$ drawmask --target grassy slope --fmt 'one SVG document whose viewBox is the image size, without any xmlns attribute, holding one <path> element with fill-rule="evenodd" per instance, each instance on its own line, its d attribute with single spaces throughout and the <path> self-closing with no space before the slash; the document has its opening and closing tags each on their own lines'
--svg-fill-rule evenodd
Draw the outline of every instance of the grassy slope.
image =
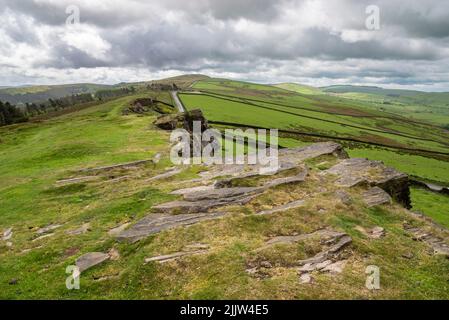
<svg viewBox="0 0 449 320">
<path fill-rule="evenodd" d="M 228 298 L 273 298 L 277 299 L 346 298 L 374 299 L 379 298 L 405 298 L 448 299 L 448 259 L 428 256 L 426 245 L 411 240 L 402 229 L 403 220 L 415 220 L 399 207 L 367 209 L 361 205 L 358 190 L 353 190 L 354 204 L 347 208 L 336 203 L 332 185 L 323 184 L 316 175 L 318 164 L 328 159 L 320 159 L 308 164 L 313 167 L 310 180 L 306 184 L 279 188 L 244 207 L 228 208 L 233 214 L 225 219 L 203 223 L 190 228 L 167 231 L 134 245 L 120 244 L 108 235 L 107 231 L 125 222 L 134 221 L 147 214 L 152 205 L 173 199 L 169 191 L 185 186 L 181 180 L 193 178 L 198 168 L 189 168 L 174 178 L 149 184 L 144 180 L 172 165 L 166 160 L 169 147 L 167 133 L 150 128 L 153 117 L 122 116 L 120 110 L 136 96 L 123 98 L 37 124 L 26 124 L 0 128 L 0 230 L 13 227 L 12 249 L 0 244 L 0 298 L 12 299 L 23 298 L 96 299 L 113 298 L 146 299 L 188 298 L 199 299 Z M 324 225 L 349 233 L 354 241 L 348 267 L 342 275 L 334 277 L 319 275 L 313 287 L 298 284 L 296 269 L 285 266 L 315 252 L 317 244 L 312 242 L 278 247 L 272 250 L 256 251 L 272 235 L 312 232 Z M 68 187 L 55 187 L 55 180 L 72 176 L 76 169 L 150 158 L 157 152 L 164 153 L 163 160 L 155 168 L 148 167 L 132 172 L 129 181 L 81 183 Z M 65 268 L 84 252 L 106 251 L 114 246 L 121 254 L 121 260 L 107 262 L 83 274 L 80 291 L 68 291 L 65 287 Z M 183 259 L 179 262 L 164 264 L 143 264 L 144 258 L 179 251 L 186 245 L 200 242 L 209 244 L 212 249 L 209 254 Z M 327 192 L 309 200 L 306 207 L 269 216 L 255 217 L 248 213 L 302 197 L 323 187 L 329 188 Z M 248 261 L 262 259 L 281 265 L 273 270 L 274 276 L 263 280 L 252 278 L 245 271 Z M 381 266 L 381 291 L 372 292 L 365 289 L 365 266 L 373 264 Z M 387 236 L 377 241 L 368 240 L 353 228 L 357 225 L 368 227 L 379 225 L 387 229 Z M 52 223 L 64 224 L 52 237 L 34 242 L 36 229 Z M 90 223 L 90 232 L 77 236 L 69 236 L 64 232 L 77 228 L 86 222 Z M 413 251 L 413 259 L 403 259 L 401 255 Z M 16 286 L 7 284 L 12 279 L 18 279 Z M 316 214 L 319 209 L 326 209 L 326 214 Z M 97 279 L 105 276 L 112 277 L 101 281 Z"/>
</svg>

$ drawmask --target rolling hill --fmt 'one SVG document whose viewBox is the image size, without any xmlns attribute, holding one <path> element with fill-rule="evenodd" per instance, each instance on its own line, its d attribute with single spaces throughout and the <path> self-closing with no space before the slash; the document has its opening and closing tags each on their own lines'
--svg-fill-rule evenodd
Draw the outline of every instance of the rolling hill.
<svg viewBox="0 0 449 320">
<path fill-rule="evenodd" d="M 449 240 L 448 196 L 418 187 L 411 187 L 412 210 L 423 212 L 424 216 L 408 211 L 397 198 L 384 200 L 381 204 L 369 205 L 366 199 L 377 201 L 381 190 L 362 184 L 347 189 L 338 184 L 335 168 L 347 164 L 368 163 L 374 166 L 365 172 L 367 179 L 383 183 L 379 174 L 380 163 L 347 158 L 346 152 L 352 157 L 380 160 L 413 178 L 449 185 L 448 137 L 443 129 L 425 120 L 415 122 L 404 116 L 384 112 L 350 99 L 327 94 L 307 94 L 273 86 L 199 76 L 187 76 L 161 81 L 167 84 L 175 82 L 182 88 L 178 95 L 188 110 L 200 108 L 213 127 L 218 129 L 255 127 L 280 128 L 280 147 L 303 147 L 281 151 L 287 162 L 296 164 L 272 177 L 249 174 L 245 169 L 233 177 L 231 168 L 198 165 L 174 166 L 170 159 L 170 133 L 153 125 L 158 113 L 129 113 L 129 107 L 149 98 L 170 101 L 169 92 L 149 90 L 149 82 L 135 84 L 137 90 L 127 96 L 99 102 L 89 107 L 33 122 L 0 127 L 0 298 L 7 299 L 337 299 L 433 299 L 449 298 L 447 289 L 449 260 L 443 255 L 435 254 L 433 244 Z M 81 290 L 66 290 L 67 266 L 86 264 L 90 267 L 81 272 Z M 366 287 L 366 266 L 381 266 L 381 288 L 370 292 Z M 400 180 L 393 187 L 409 190 L 403 175 L 390 170 L 381 169 Z M 308 150 L 330 147 L 334 149 L 311 156 Z M 239 194 L 240 190 L 251 195 L 242 201 Z M 228 188 L 216 188 L 220 183 L 232 186 Z M 216 211 L 207 205 L 219 204 Z"/>
</svg>

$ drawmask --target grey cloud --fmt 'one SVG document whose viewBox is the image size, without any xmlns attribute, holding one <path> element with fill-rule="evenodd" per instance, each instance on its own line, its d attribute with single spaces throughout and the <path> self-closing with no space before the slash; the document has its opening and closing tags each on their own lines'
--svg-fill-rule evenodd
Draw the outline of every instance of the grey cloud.
<svg viewBox="0 0 449 320">
<path fill-rule="evenodd" d="M 302 21 L 297 21 L 298 31 L 284 23 L 285 14 L 290 5 L 296 4 L 295 10 L 304 10 L 304 5 L 313 3 L 305 0 L 283 0 L 279 1 L 263 0 L 202 0 L 190 1 L 168 0 L 150 0 L 114 1 L 107 5 L 85 2 L 80 6 L 82 23 L 90 30 L 109 43 L 111 47 L 103 59 L 96 58 L 55 36 L 41 40 L 37 31 L 47 27 L 61 33 L 66 19 L 65 7 L 70 1 L 0 0 L 0 14 L 15 18 L 16 23 L 0 26 L 0 30 L 14 43 L 23 43 L 45 52 L 45 59 L 37 56 L 31 68 L 56 68 L 62 71 L 85 68 L 139 68 L 153 70 L 177 70 L 181 72 L 201 72 L 205 70 L 218 74 L 240 74 L 242 78 L 273 77 L 304 77 L 328 79 L 356 79 L 362 81 L 369 78 L 408 84 L 430 81 L 449 82 L 444 72 L 449 71 L 447 56 L 449 49 L 449 2 L 434 0 L 425 1 L 369 0 L 314 1 L 323 4 L 322 9 L 328 18 L 325 22 L 318 19 L 302 26 Z M 378 4 L 381 10 L 381 28 L 371 40 L 364 39 L 345 41 L 341 35 L 346 31 L 365 31 L 365 7 L 371 4 Z M 300 64 L 306 61 L 318 61 L 327 66 L 328 70 L 310 70 Z M 243 29 L 242 19 L 250 21 L 251 33 Z M 4 63 L 0 68 L 21 64 Z"/>
</svg>

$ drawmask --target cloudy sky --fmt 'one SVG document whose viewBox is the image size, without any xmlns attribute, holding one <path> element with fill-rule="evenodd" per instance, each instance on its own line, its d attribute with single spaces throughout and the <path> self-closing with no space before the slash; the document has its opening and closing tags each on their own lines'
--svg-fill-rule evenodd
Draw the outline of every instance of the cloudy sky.
<svg viewBox="0 0 449 320">
<path fill-rule="evenodd" d="M 334 84 L 364 84 L 438 91 L 449 91 L 449 0 L 277 0 L 15 0 L 0 0 L 0 86 L 86 82 L 111 83 L 147 80 L 187 73 L 202 73 L 214 76 L 268 83 L 290 81 L 320 86 Z M 380 10 L 380 30 L 369 30 L 365 21 L 371 18 L 366 12 L 368 5 L 377 5 Z M 79 8 L 80 20 L 79 25 L 71 14 L 76 12 L 75 8 Z"/>
</svg>

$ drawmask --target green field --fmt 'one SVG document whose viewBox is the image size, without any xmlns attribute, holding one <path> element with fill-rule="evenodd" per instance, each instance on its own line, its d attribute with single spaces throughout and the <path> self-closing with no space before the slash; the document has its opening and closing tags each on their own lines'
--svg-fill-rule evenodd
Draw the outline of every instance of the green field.
<svg viewBox="0 0 449 320">
<path fill-rule="evenodd" d="M 324 88 L 317 88 L 294 84 L 281 84 L 274 86 L 268 86 L 221 79 L 207 79 L 195 83 L 192 88 L 198 92 L 180 94 L 181 99 L 188 109 L 201 108 L 209 120 L 223 124 L 227 123 L 237 126 L 276 128 L 290 132 L 315 134 L 318 140 L 321 136 L 342 138 L 339 142 L 347 145 L 350 156 L 367 158 L 380 161 L 412 176 L 416 179 L 431 181 L 449 186 L 449 156 L 431 153 L 436 152 L 449 154 L 449 132 L 438 126 L 441 121 L 434 121 L 436 117 L 444 118 L 449 109 L 445 99 L 448 94 L 440 93 L 434 95 L 412 91 L 396 90 L 388 90 L 372 87 L 337 86 Z M 413 199 L 417 208 L 423 208 L 424 197 L 417 197 Z M 433 217 L 440 217 L 439 213 L 433 214 L 432 210 L 426 210 L 427 214 Z M 447 197 L 437 197 L 438 202 L 447 202 Z M 416 113 L 420 114 L 418 123 L 412 119 Z M 298 134 L 297 140 L 302 141 L 305 137 Z M 419 193 L 413 192 L 413 198 Z M 310 141 L 310 136 L 304 141 Z"/>
</svg>

